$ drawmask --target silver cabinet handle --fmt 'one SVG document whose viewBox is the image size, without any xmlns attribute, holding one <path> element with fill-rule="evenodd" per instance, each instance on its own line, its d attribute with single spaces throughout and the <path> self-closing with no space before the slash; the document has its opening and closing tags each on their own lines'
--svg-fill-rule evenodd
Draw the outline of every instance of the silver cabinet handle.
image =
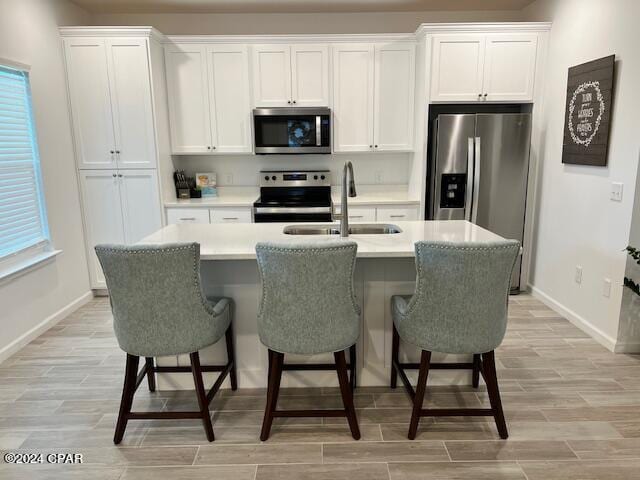
<svg viewBox="0 0 640 480">
<path fill-rule="evenodd" d="M 481 158 L 481 137 L 475 137 L 475 149 L 474 153 L 475 159 L 473 181 L 473 205 L 472 222 L 475 223 L 477 222 L 480 180 Z"/>
<path fill-rule="evenodd" d="M 315 119 L 316 137 L 316 146 L 321 146 L 321 116 L 317 115 Z"/>
<path fill-rule="evenodd" d="M 350 215 L 347 217 L 352 218 L 363 218 L 363 215 Z"/>
<path fill-rule="evenodd" d="M 403 218 L 407 215 L 402 214 L 404 215 L 390 215 L 390 218 Z"/>
<path fill-rule="evenodd" d="M 238 217 L 224 217 L 221 219 L 226 220 L 238 220 Z"/>
<path fill-rule="evenodd" d="M 194 221 L 197 219 L 194 217 L 184 217 L 179 219 L 181 221 Z"/>
</svg>

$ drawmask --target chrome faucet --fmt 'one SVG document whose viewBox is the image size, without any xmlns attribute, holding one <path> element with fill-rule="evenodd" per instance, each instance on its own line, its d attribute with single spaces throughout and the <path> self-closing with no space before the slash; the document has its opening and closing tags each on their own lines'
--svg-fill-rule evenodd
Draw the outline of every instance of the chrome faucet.
<svg viewBox="0 0 640 480">
<path fill-rule="evenodd" d="M 341 213 L 337 214 L 333 213 L 333 220 L 340 220 L 340 233 L 341 237 L 348 237 L 349 233 L 347 191 L 349 197 L 356 197 L 356 191 L 354 177 L 353 166 L 351 161 L 347 161 L 344 166 L 342 180 L 341 205 Z M 349 181 L 347 183 L 347 176 L 349 177 Z"/>
</svg>

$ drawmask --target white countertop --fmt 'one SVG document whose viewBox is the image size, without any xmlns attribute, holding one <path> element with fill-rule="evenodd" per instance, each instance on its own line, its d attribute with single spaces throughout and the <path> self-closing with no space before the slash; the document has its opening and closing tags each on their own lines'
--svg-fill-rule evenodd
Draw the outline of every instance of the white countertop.
<svg viewBox="0 0 640 480">
<path fill-rule="evenodd" d="M 219 187 L 219 196 L 196 199 L 175 199 L 164 202 L 165 207 L 176 208 L 241 207 L 252 207 L 260 194 L 256 188 L 248 187 Z M 400 189 L 389 187 L 379 186 L 358 186 L 358 196 L 348 199 L 348 204 L 353 206 L 364 205 L 403 205 L 407 204 L 420 205 L 420 200 L 409 198 L 407 189 Z M 332 187 L 332 198 L 334 205 L 339 206 L 341 201 L 340 190 Z"/>
<path fill-rule="evenodd" d="M 192 242 L 201 243 L 201 260 L 236 260 L 255 259 L 255 243 L 267 241 L 271 242 L 294 243 L 316 242 L 324 240 L 328 242 L 338 241 L 342 238 L 337 235 L 299 236 L 282 234 L 283 227 L 292 223 L 239 223 L 235 224 L 189 224 L 169 225 L 142 240 L 140 244 L 154 244 Z M 395 223 L 403 232 L 396 234 L 366 235 L 351 235 L 348 239 L 358 242 L 358 257 L 380 258 L 395 257 L 414 257 L 414 243 L 423 240 L 467 241 L 490 242 L 503 238 L 467 221 L 412 221 Z"/>
</svg>

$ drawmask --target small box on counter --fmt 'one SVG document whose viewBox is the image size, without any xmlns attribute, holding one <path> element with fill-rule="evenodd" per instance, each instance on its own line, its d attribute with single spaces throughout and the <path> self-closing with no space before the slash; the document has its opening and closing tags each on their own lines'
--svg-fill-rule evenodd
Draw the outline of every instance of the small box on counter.
<svg viewBox="0 0 640 480">
<path fill-rule="evenodd" d="M 212 173 L 196 173 L 195 180 L 196 188 L 199 188 L 202 193 L 202 197 L 213 197 L 217 196 L 216 178 L 216 174 L 211 172 Z"/>
</svg>

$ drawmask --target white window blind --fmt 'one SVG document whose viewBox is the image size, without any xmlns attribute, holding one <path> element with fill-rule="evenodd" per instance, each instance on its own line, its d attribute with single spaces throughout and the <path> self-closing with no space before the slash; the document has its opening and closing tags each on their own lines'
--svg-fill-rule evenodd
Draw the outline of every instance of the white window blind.
<svg viewBox="0 0 640 480">
<path fill-rule="evenodd" d="M 0 261 L 35 246 L 47 244 L 49 235 L 42 192 L 38 152 L 31 107 L 31 101 L 28 72 L 0 65 Z"/>
</svg>

